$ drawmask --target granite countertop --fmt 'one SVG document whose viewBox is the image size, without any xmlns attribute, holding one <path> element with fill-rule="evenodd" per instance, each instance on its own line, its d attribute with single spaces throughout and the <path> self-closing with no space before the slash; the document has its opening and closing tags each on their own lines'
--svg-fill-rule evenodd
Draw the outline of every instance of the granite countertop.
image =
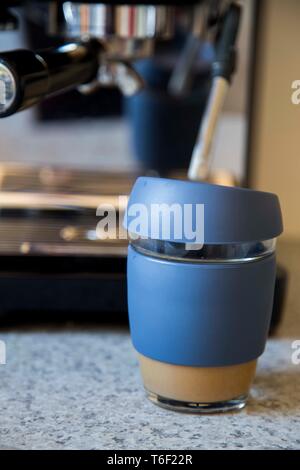
<svg viewBox="0 0 300 470">
<path fill-rule="evenodd" d="M 7 364 L 0 366 L 0 395 L 1 409 L 0 432 L 0 447 L 24 449 L 210 449 L 300 449 L 300 365 L 294 365 L 291 360 L 293 339 L 300 339 L 300 283 L 300 244 L 282 243 L 279 247 L 279 258 L 290 271 L 289 295 L 287 300 L 284 321 L 276 337 L 269 340 L 264 354 L 260 360 L 257 375 L 248 406 L 242 412 L 220 415 L 200 416 L 177 413 L 161 409 L 146 400 L 142 388 L 135 354 L 126 328 L 106 327 L 71 327 L 0 330 L 0 339 L 7 343 Z"/>
</svg>

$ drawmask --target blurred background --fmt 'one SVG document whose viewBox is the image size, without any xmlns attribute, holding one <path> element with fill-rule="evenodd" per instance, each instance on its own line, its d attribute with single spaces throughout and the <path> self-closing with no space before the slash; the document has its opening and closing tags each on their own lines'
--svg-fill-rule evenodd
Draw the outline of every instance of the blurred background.
<svg viewBox="0 0 300 470">
<path fill-rule="evenodd" d="M 300 6 L 298 0 L 262 0 L 257 6 L 255 0 L 243 0 L 244 9 L 239 39 L 239 65 L 218 127 L 213 150 L 213 168 L 222 168 L 228 170 L 240 181 L 246 181 L 253 186 L 278 193 L 282 204 L 285 223 L 284 237 L 300 237 L 300 219 L 294 215 L 298 213 L 300 161 L 297 157 L 298 139 L 298 129 L 300 106 L 291 104 L 291 83 L 300 77 L 300 66 L 297 53 L 298 33 L 297 22 Z M 67 96 L 60 96 L 43 104 L 39 110 L 35 108 L 1 121 L 0 130 L 1 147 L 0 158 L 2 162 L 18 162 L 31 164 L 54 165 L 91 169 L 135 170 L 140 161 L 134 150 L 130 128 L 131 122 L 124 114 L 124 100 L 117 90 L 101 90 L 98 103 L 93 96 L 85 99 L 77 92 L 68 92 Z M 0 47 L 3 51 L 27 46 L 40 47 L 42 34 L 37 25 L 37 18 L 33 18 L 25 24 L 21 16 L 21 28 L 17 31 L 2 32 L 0 36 Z M 248 135 L 249 118 L 252 133 Z"/>
<path fill-rule="evenodd" d="M 142 155 L 137 155 L 132 142 L 131 121 L 126 112 L 126 101 L 116 89 L 112 90 L 101 90 L 96 96 L 84 97 L 75 91 L 49 99 L 37 108 L 30 109 L 1 121 L 0 130 L 1 146 L 0 155 L 1 161 L 65 166 L 77 168 L 125 171 L 138 169 L 142 163 Z M 254 0 L 244 0 L 244 9 L 238 43 L 239 54 L 237 71 L 219 125 L 214 145 L 213 167 L 226 169 L 231 172 L 241 181 L 245 177 L 246 165 L 247 104 L 250 72 L 249 65 L 251 60 L 252 34 L 254 18 Z M 39 25 L 45 7 L 41 6 L 39 11 L 30 12 L 25 21 L 23 16 L 19 17 L 21 22 L 19 31 L 2 32 L 0 36 L 0 47 L 2 51 L 28 47 L 37 49 L 51 45 L 56 41 L 45 37 L 43 27 Z M 210 61 L 212 54 L 207 44 L 198 62 L 203 63 L 200 73 L 205 78 L 200 77 L 204 83 L 206 100 L 208 88 L 204 80 L 208 73 L 204 63 Z M 168 61 L 172 63 L 174 52 L 171 50 L 159 52 L 160 56 L 166 57 L 157 75 L 170 68 Z M 172 47 L 177 55 L 184 40 L 177 39 L 178 47 L 174 39 Z M 204 106 L 203 99 L 199 104 L 199 108 Z M 176 169 L 176 160 L 172 167 Z M 156 58 L 155 64 L 160 61 Z"/>
<path fill-rule="evenodd" d="M 0 252 L 3 269 L 0 285 L 3 294 L 19 287 L 19 295 L 2 302 L 3 310 L 19 311 L 26 305 L 27 311 L 37 311 L 46 305 L 54 311 L 78 308 L 83 297 L 90 297 L 91 310 L 97 311 L 101 296 L 102 310 L 124 310 L 126 302 L 125 269 L 126 243 L 118 241 L 98 241 L 95 229 L 97 221 L 95 214 L 96 205 L 104 201 L 114 205 L 119 195 L 128 194 L 137 175 L 142 174 L 185 176 L 201 121 L 206 108 L 211 82 L 211 65 L 214 60 L 214 50 L 210 40 L 200 40 L 192 69 L 193 75 L 192 84 L 183 96 L 172 96 L 168 87 L 172 73 L 187 39 L 180 22 L 171 41 L 157 41 L 153 57 L 133 62 L 147 86 L 134 97 L 124 97 L 116 87 L 101 87 L 94 94 L 85 95 L 74 89 L 47 99 L 34 107 L 0 121 L 0 205 L 1 209 Z M 243 11 L 237 45 L 238 55 L 237 68 L 219 120 L 212 147 L 209 180 L 222 184 L 239 184 L 277 193 L 281 201 L 285 230 L 282 239 L 295 241 L 300 238 L 300 223 L 298 204 L 300 198 L 298 144 L 300 106 L 291 103 L 292 82 L 300 78 L 300 63 L 298 55 L 300 4 L 297 0 L 242 0 Z M 37 49 L 57 46 L 62 40 L 61 36 L 44 34 L 48 8 L 44 2 L 38 2 L 24 11 L 19 6 L 11 10 L 20 23 L 17 29 L 4 28 L 0 35 L 0 51 L 8 51 L 20 48 Z M 70 303 L 55 304 L 58 290 L 61 298 L 70 299 L 78 287 L 76 282 L 81 284 L 80 294 Z M 33 280 L 32 289 L 40 283 L 39 296 L 30 296 L 24 282 L 29 277 Z M 101 290 L 95 295 L 95 287 L 101 276 Z M 64 283 L 55 274 L 64 272 Z M 86 291 L 83 286 L 83 276 L 86 281 Z M 1 9 L 3 27 L 5 16 Z M 120 208 L 119 219 L 124 214 Z"/>
</svg>

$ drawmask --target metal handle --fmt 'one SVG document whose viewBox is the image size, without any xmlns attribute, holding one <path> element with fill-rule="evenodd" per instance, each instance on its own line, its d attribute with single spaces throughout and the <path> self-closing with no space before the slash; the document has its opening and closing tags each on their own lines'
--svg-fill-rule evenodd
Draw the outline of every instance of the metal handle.
<svg viewBox="0 0 300 470">
<path fill-rule="evenodd" d="M 96 77 L 99 64 L 99 51 L 100 45 L 95 42 L 87 42 L 85 43 L 73 43 L 65 44 L 57 48 L 49 49 L 35 52 L 28 50 L 19 50 L 11 51 L 0 54 L 0 118 L 8 116 L 27 108 L 37 103 L 47 96 L 91 81 Z"/>
</svg>

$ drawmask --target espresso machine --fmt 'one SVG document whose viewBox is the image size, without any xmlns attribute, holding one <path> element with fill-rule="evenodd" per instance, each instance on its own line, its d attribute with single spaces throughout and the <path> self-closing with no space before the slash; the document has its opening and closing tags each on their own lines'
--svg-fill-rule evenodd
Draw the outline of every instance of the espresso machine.
<svg viewBox="0 0 300 470">
<path fill-rule="evenodd" d="M 0 9 L 0 31 L 17 29 L 21 18 L 34 18 L 46 39 L 55 39 L 53 47 L 0 51 L 0 118 L 6 118 L 73 89 L 85 96 L 95 96 L 101 109 L 99 90 L 117 89 L 126 97 L 134 96 L 147 86 L 147 81 L 136 65 L 139 61 L 155 57 L 157 51 L 166 49 L 180 31 L 185 39 L 168 79 L 168 90 L 174 96 L 183 96 L 191 86 L 193 79 L 193 67 L 198 55 L 200 42 L 208 41 L 213 51 L 212 58 L 207 68 L 208 87 L 205 93 L 204 107 L 193 149 L 189 175 L 190 179 L 199 180 L 207 179 L 211 145 L 219 116 L 237 65 L 236 42 L 242 10 L 238 3 L 225 0 L 199 0 L 167 2 L 163 0 L 135 1 L 77 0 L 71 1 L 59 0 L 25 1 L 3 0 Z M 96 216 L 97 207 L 102 203 L 116 206 L 120 225 L 127 204 L 119 205 L 118 195 L 128 195 L 137 174 L 98 173 L 85 171 L 64 172 L 47 168 L 28 168 L 24 166 L 5 165 L 0 168 L 0 260 L 0 314 L 32 315 L 36 318 L 49 313 L 53 319 L 67 316 L 72 320 L 82 316 L 93 319 L 126 311 L 126 263 L 127 241 L 123 239 L 99 239 L 95 228 L 99 220 Z M 143 168 L 141 172 L 153 171 L 159 174 L 160 168 Z"/>
</svg>

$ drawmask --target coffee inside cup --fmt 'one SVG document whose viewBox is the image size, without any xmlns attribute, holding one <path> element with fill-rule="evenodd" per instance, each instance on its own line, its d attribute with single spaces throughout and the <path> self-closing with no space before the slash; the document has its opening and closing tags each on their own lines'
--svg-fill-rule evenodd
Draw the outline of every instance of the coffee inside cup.
<svg viewBox="0 0 300 470">
<path fill-rule="evenodd" d="M 151 359 L 139 354 L 139 360 L 143 379 L 146 390 L 162 397 L 185 402 L 204 403 L 210 403 L 228 401 L 243 396 L 247 396 L 255 374 L 257 360 L 252 361 L 236 365 L 217 367 L 205 367 L 183 366 L 170 364 Z"/>
</svg>

